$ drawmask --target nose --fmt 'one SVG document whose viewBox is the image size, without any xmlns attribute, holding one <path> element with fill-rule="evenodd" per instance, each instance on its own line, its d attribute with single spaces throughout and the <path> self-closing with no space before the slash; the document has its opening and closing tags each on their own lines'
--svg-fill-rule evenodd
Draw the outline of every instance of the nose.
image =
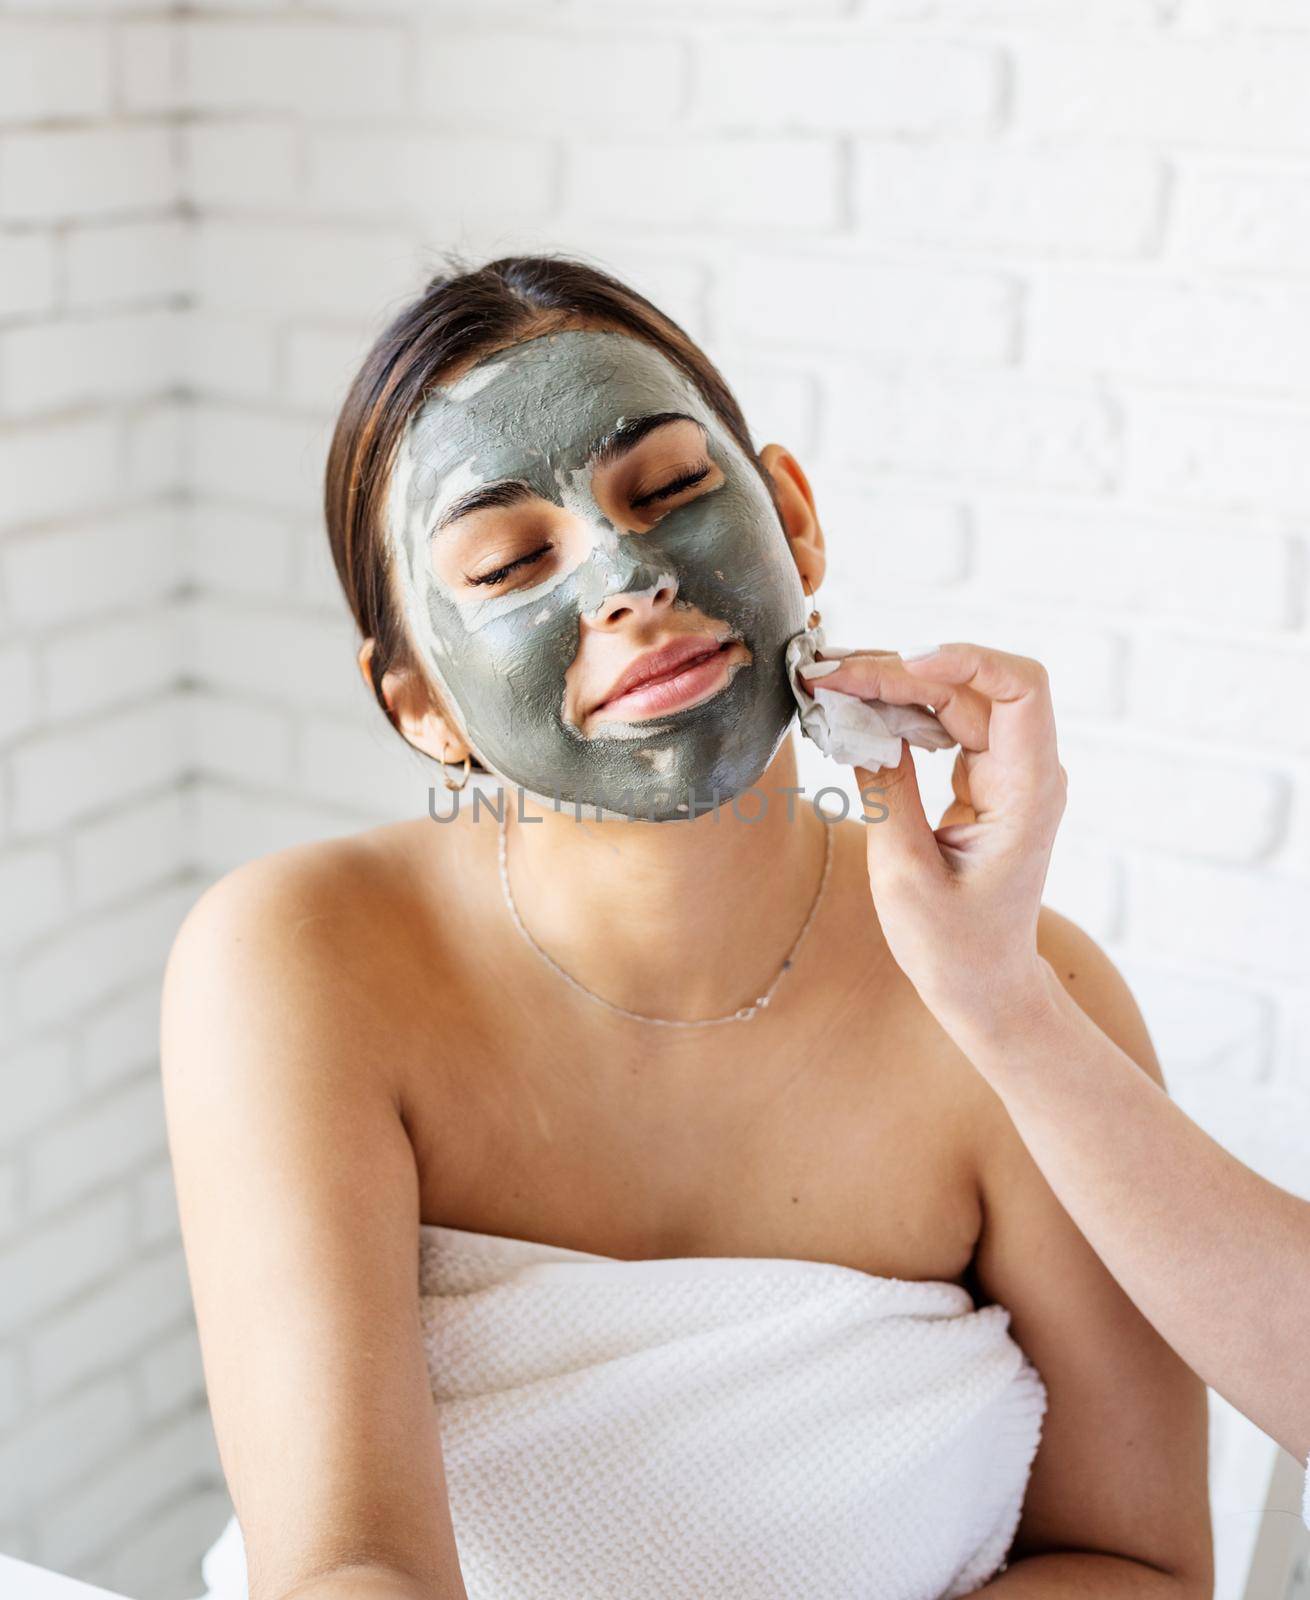
<svg viewBox="0 0 1310 1600">
<path fill-rule="evenodd" d="M 677 592 L 677 584 L 671 575 L 658 575 L 648 586 L 642 588 L 630 587 L 620 592 L 607 595 L 591 616 L 591 623 L 600 628 L 611 628 L 634 616 L 641 618 L 669 608 Z"/>
<path fill-rule="evenodd" d="M 602 629 L 613 629 L 626 620 L 644 619 L 671 608 L 679 588 L 678 577 L 666 559 L 643 545 L 639 536 L 618 534 L 607 526 L 598 533 L 589 558 L 590 580 L 586 587 L 590 589 L 594 604 L 584 604 L 583 613 L 588 625 Z"/>
</svg>

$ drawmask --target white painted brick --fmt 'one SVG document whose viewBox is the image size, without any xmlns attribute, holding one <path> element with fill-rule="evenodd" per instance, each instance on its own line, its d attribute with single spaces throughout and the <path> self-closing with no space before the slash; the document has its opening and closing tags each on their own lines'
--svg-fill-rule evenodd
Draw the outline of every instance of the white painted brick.
<svg viewBox="0 0 1310 1600">
<path fill-rule="evenodd" d="M 205 591 L 255 598 L 286 597 L 291 590 L 291 540 L 286 520 L 265 512 L 201 502 L 188 510 L 188 563 L 191 580 Z"/>
<path fill-rule="evenodd" d="M 80 1063 L 79 1082 L 85 1093 L 92 1093 L 145 1069 L 156 1070 L 159 1040 L 161 973 L 150 976 L 140 987 L 112 998 L 81 1028 L 79 1052 Z"/>
<path fill-rule="evenodd" d="M 124 417 L 122 455 L 126 478 L 125 489 L 135 497 L 145 498 L 174 493 L 186 493 L 189 481 L 187 474 L 190 412 L 186 405 L 176 399 L 140 402 Z"/>
<path fill-rule="evenodd" d="M 1119 965 L 1137 1000 L 1163 1065 L 1167 1083 L 1201 1074 L 1220 1075 L 1227 1079 L 1253 1084 L 1262 1074 L 1268 1061 L 1273 1009 L 1269 996 L 1252 989 L 1159 966 L 1149 960 L 1123 958 Z"/>
<path fill-rule="evenodd" d="M 57 10 L 79 20 L 84 13 L 101 14 L 113 14 L 127 11 L 144 14 L 169 12 L 175 8 L 169 0 L 8 0 L 7 10 L 17 13 L 35 12 L 45 16 Z"/>
<path fill-rule="evenodd" d="M 1158 629 L 1143 635 L 1133 652 L 1129 676 L 1129 714 L 1156 727 L 1165 711 L 1171 733 L 1214 741 L 1227 752 L 1251 761 L 1262 749 L 1268 753 L 1310 753 L 1310 721 L 1304 711 L 1310 700 L 1310 652 L 1303 646 L 1262 648 L 1253 642 L 1171 634 Z"/>
<path fill-rule="evenodd" d="M 208 312 L 188 316 L 184 331 L 183 366 L 189 386 L 195 394 L 231 399 L 267 400 L 273 397 L 277 383 L 277 354 L 274 329 L 268 323 L 248 318 L 217 316 Z"/>
<path fill-rule="evenodd" d="M 56 281 L 55 246 L 50 236 L 42 233 L 0 233 L 0 318 L 47 311 L 54 303 Z"/>
<path fill-rule="evenodd" d="M 0 1254 L 0 1270 L 6 1292 L 0 1299 L 0 1333 L 8 1334 L 122 1271 L 130 1249 L 128 1196 L 117 1191 L 92 1197 L 65 1216 L 28 1230 L 13 1247 Z M 48 1416 L 38 1427 L 50 1425 Z M 8 1503 L 1 1493 L 0 1503 Z"/>
<path fill-rule="evenodd" d="M 302 136 L 297 126 L 286 121 L 196 123 L 183 130 L 188 196 L 195 205 L 212 206 L 236 205 L 245 208 L 288 205 L 299 187 Z"/>
<path fill-rule="evenodd" d="M 145 1412 L 148 1420 L 153 1420 L 178 1409 L 205 1400 L 206 1388 L 198 1337 L 194 1325 L 188 1321 L 187 1325 L 155 1343 L 137 1360 L 136 1368 L 145 1399 Z"/>
<path fill-rule="evenodd" d="M 225 696 L 205 690 L 190 697 L 193 709 L 191 719 L 195 767 L 200 773 L 259 786 L 286 787 L 291 777 L 294 716 L 287 708 Z"/>
<path fill-rule="evenodd" d="M 251 612 L 204 602 L 191 610 L 189 670 L 202 682 L 216 690 L 228 689 L 266 700 L 270 684 L 277 684 L 281 703 L 289 709 L 336 711 L 361 700 L 368 694 L 356 665 L 354 623 L 345 615 L 329 618 L 299 615 L 287 610 Z"/>
<path fill-rule="evenodd" d="M 0 1129 L 0 1142 L 9 1147 L 25 1140 L 33 1130 L 47 1124 L 73 1104 L 75 1089 L 71 1043 L 63 1035 L 43 1038 L 6 1054 L 0 1062 L 0 1096 L 6 1112 Z"/>
<path fill-rule="evenodd" d="M 199 492 L 219 498 L 225 496 L 278 509 L 304 511 L 321 499 L 322 476 L 330 431 L 326 419 L 311 422 L 251 407 L 227 408 L 202 404 L 194 410 L 194 484 Z"/>
<path fill-rule="evenodd" d="M 539 138 L 455 136 L 433 133 L 346 133 L 328 130 L 310 135 L 308 154 L 308 200 L 319 213 L 349 215 L 374 214 L 420 221 L 429 237 L 444 239 L 471 224 L 487 224 L 503 232 L 545 223 L 555 210 L 556 156 L 551 144 Z"/>
<path fill-rule="evenodd" d="M 1310 389 L 1310 292 L 1263 285 L 1204 287 L 1168 280 L 1070 273 L 1049 275 L 1039 281 L 1031 306 L 1028 351 L 1031 361 L 1081 372 L 1098 371 L 1165 383 L 1202 385 L 1214 389 L 1246 387 L 1279 391 Z"/>
<path fill-rule="evenodd" d="M 76 1487 L 54 1504 L 53 1510 L 38 1520 L 43 1549 L 58 1569 L 65 1570 L 101 1551 L 139 1519 L 176 1496 L 178 1485 L 200 1479 L 216 1458 L 210 1422 L 204 1411 L 168 1423 L 122 1450 L 115 1462 L 88 1484 Z"/>
<path fill-rule="evenodd" d="M 335 616 L 341 614 L 344 598 L 321 517 L 313 521 L 297 519 L 293 524 L 294 592 L 299 602 L 309 610 L 325 611 Z"/>
<path fill-rule="evenodd" d="M 1023 41 L 1016 50 L 1016 117 L 1018 130 L 1026 135 L 1193 142 L 1202 146 L 1304 149 L 1308 137 L 1304 86 L 1310 73 L 1310 48 L 1302 41 L 1180 37 L 1166 40 L 1135 36 L 1109 40 L 1078 38 Z"/>
<path fill-rule="evenodd" d="M 0 696 L 0 742 L 6 742 L 37 724 L 39 713 L 38 689 L 33 650 L 25 645 L 17 644 L 0 650 L 0 683 L 4 683 L 4 694 Z"/>
<path fill-rule="evenodd" d="M 228 310 L 291 311 L 304 317 L 324 313 L 358 316 L 364 308 L 375 309 L 396 296 L 416 294 L 421 286 L 413 242 L 403 233 L 373 228 L 245 224 L 201 221 L 197 241 L 197 292 L 200 304 Z"/>
<path fill-rule="evenodd" d="M 775 17 L 792 18 L 797 14 L 794 0 L 702 0 L 660 0 L 659 17 L 691 17 L 697 21 L 751 17 L 771 18 Z M 612 21 L 615 9 L 612 0 L 553 0 L 566 19 Z M 853 0 L 805 0 L 805 21 L 849 12 Z M 522 0 L 497 0 L 504 9 L 513 10 Z M 449 6 L 453 0 L 436 0 Z"/>
<path fill-rule="evenodd" d="M 1310 272 L 1310 168 L 1302 166 L 1279 169 L 1252 163 L 1184 168 L 1178 183 L 1173 229 L 1174 251 L 1179 260 L 1204 267 L 1304 274 Z"/>
<path fill-rule="evenodd" d="M 147 209 L 161 209 L 175 203 L 179 194 L 178 177 L 171 151 L 169 129 L 163 126 L 51 130 L 0 135 L 0 220 L 86 218 Z"/>
<path fill-rule="evenodd" d="M 69 406 L 120 398 L 140 398 L 170 389 L 180 381 L 182 345 L 178 312 L 164 310 L 25 326 L 0 334 L 0 370 L 4 411 L 15 417 Z"/>
<path fill-rule="evenodd" d="M 1121 867 L 1114 851 L 1097 841 L 1089 841 L 1064 828 L 1056 840 L 1043 891 L 1043 902 L 1073 920 L 1101 945 L 1108 945 L 1117 934 L 1122 902 Z M 948 805 L 952 797 L 948 784 L 944 800 Z"/>
<path fill-rule="evenodd" d="M 172 788 L 160 796 L 102 820 L 81 825 L 72 840 L 74 893 L 80 911 L 96 910 L 176 876 L 186 868 L 188 852 L 182 795 Z"/>
<path fill-rule="evenodd" d="M 182 90 L 179 29 L 175 21 L 129 22 L 119 26 L 115 38 L 117 65 L 117 96 L 119 105 L 129 111 L 141 114 L 178 112 L 186 109 L 187 102 Z"/>
<path fill-rule="evenodd" d="M 207 875 L 218 876 L 245 862 L 293 844 L 355 832 L 360 823 L 344 806 L 320 807 L 291 798 L 275 800 L 263 795 L 249 796 L 209 783 L 200 786 L 197 795 L 197 822 L 196 845 L 198 865 Z"/>
<path fill-rule="evenodd" d="M 138 1220 L 138 1236 L 143 1244 L 150 1247 L 178 1240 L 180 1236 L 180 1221 L 170 1161 L 166 1156 L 159 1163 L 143 1172 L 136 1181 L 136 1193 Z"/>
<path fill-rule="evenodd" d="M 1278 843 L 1285 827 L 1287 787 L 1284 777 L 1252 761 L 1241 767 L 1196 745 L 1191 748 L 1175 733 L 1171 712 L 1157 710 L 1154 727 L 1146 734 L 1097 739 L 1083 732 L 1061 739 L 1063 761 L 1069 773 L 1068 803 L 1063 826 L 1089 837 L 1100 837 L 1109 847 L 1131 845 L 1167 856 L 1191 856 L 1229 862 L 1257 862 Z M 1175 735 L 1162 741 L 1161 733 Z"/>
<path fill-rule="evenodd" d="M 110 56 L 107 30 L 84 22 L 42 23 L 0 19 L 0 122 L 18 122 L 101 115 L 108 110 L 110 97 Z"/>
<path fill-rule="evenodd" d="M 8 1239 L 17 1232 L 22 1212 L 20 1201 L 20 1171 L 18 1162 L 0 1159 L 0 1239 Z"/>
<path fill-rule="evenodd" d="M 14 1350 L 0 1350 L 0 1429 L 9 1429 L 19 1414 L 22 1404 L 17 1356 Z M 9 1545 L 0 1545 L 7 1552 Z"/>
<path fill-rule="evenodd" d="M 105 1000 L 121 987 L 141 981 L 146 974 L 161 970 L 187 906 L 188 891 L 167 887 L 157 890 L 128 908 L 81 920 L 17 966 L 16 1001 L 20 1023 L 34 1030 L 70 1016 L 73 1012 Z"/>
<path fill-rule="evenodd" d="M 1201 966 L 1210 962 L 1227 973 L 1245 975 L 1266 974 L 1300 983 L 1310 966 L 1310 899 L 1303 879 L 1243 868 L 1175 861 L 1160 855 L 1146 855 L 1130 863 L 1128 879 L 1129 919 L 1134 949 Z"/>
<path fill-rule="evenodd" d="M 9 539 L 0 549 L 0 582 L 9 599 L 11 613 L 17 621 L 36 627 L 87 620 L 102 612 L 163 602 L 180 580 L 178 509 L 162 507 L 119 513 L 69 528 Z"/>
<path fill-rule="evenodd" d="M 1162 173 L 1154 156 L 1093 146 L 1085 148 L 1027 149 L 974 143 L 918 146 L 856 141 L 853 189 L 857 227 L 871 239 L 961 247 L 1015 255 L 1070 255 L 1135 256 L 1146 251 L 1154 239 L 1162 197 Z"/>
<path fill-rule="evenodd" d="M 429 788 L 439 780 L 440 768 L 417 752 L 407 749 L 378 711 L 374 716 L 357 715 L 351 720 L 317 717 L 304 718 L 296 727 L 297 764 L 301 791 L 326 803 L 350 803 L 386 821 L 420 817 L 427 813 Z"/>
<path fill-rule="evenodd" d="M 51 847 L 34 847 L 7 852 L 0 856 L 0 951 L 11 951 L 38 940 L 57 925 L 68 909 L 68 895 L 63 864 L 59 853 Z"/>
<path fill-rule="evenodd" d="M 965 23 L 1017 23 L 1048 26 L 1058 31 L 1075 24 L 1079 33 L 1090 31 L 1115 33 L 1123 23 L 1155 24 L 1160 20 L 1161 0 L 1103 0 L 1092 10 L 1077 0 L 861 0 L 860 15 L 883 21 L 904 21 L 944 23 L 957 27 Z"/>
<path fill-rule="evenodd" d="M 112 1280 L 75 1304 L 34 1327 L 30 1339 L 29 1369 L 32 1400 L 39 1406 L 91 1376 L 125 1364 L 162 1331 L 189 1317 L 192 1301 L 181 1249 L 172 1249 L 131 1264 Z"/>
<path fill-rule="evenodd" d="M 13 754 L 14 827 L 29 833 L 46 833 L 63 827 L 73 820 L 153 791 L 185 771 L 185 728 L 180 697 L 169 697 L 143 706 L 96 717 L 87 724 L 43 734 Z"/>
<path fill-rule="evenodd" d="M 1310 16 L 1301 0 L 1180 0 L 1178 15 L 1184 25 L 1202 27 L 1241 25 L 1254 28 L 1303 29 L 1310 27 Z"/>
<path fill-rule="evenodd" d="M 816 452 L 818 443 L 817 421 L 818 385 L 815 373 L 792 368 L 791 362 L 795 359 L 797 369 L 806 366 L 805 357 L 789 358 L 785 356 L 756 359 L 744 349 L 740 356 L 729 346 L 721 357 L 721 364 L 731 375 L 730 384 L 758 448 L 770 441 L 783 443 L 801 458 Z"/>
<path fill-rule="evenodd" d="M 189 1489 L 174 1505 L 155 1510 L 146 1520 L 141 1530 L 115 1542 L 103 1573 L 104 1581 L 116 1592 L 140 1596 L 140 1600 L 175 1600 L 175 1596 L 198 1594 L 205 1586 L 199 1576 L 198 1556 L 214 1542 L 231 1512 L 231 1502 L 224 1488 L 210 1487 Z M 153 1577 L 162 1585 L 152 1592 L 146 1588 L 146 1577 Z"/>
<path fill-rule="evenodd" d="M 113 495 L 117 478 L 116 434 L 113 426 L 102 418 L 55 423 L 0 433 L 0 525 L 70 514 L 98 506 Z"/>
<path fill-rule="evenodd" d="M 83 1473 L 130 1445 L 135 1419 L 131 1392 L 125 1377 L 116 1374 L 83 1388 L 41 1413 L 0 1443 L 0 1505 L 27 1509 L 65 1490 Z"/>
<path fill-rule="evenodd" d="M 155 612 L 117 617 L 100 622 L 86 622 L 53 637 L 43 644 L 41 668 L 46 690 L 48 715 L 61 720 L 97 713 L 169 687 L 175 679 L 178 648 L 174 615 L 167 608 Z"/>
<path fill-rule="evenodd" d="M 1119 444 L 1114 414 L 1099 394 L 1079 387 L 1048 386 L 1033 381 L 909 370 L 902 381 L 861 373 L 834 376 L 829 444 L 835 459 L 852 466 L 883 468 L 906 474 L 964 478 L 978 482 L 1015 482 L 1031 487 L 1067 487 L 1097 491 L 1113 483 L 1118 470 Z"/>
<path fill-rule="evenodd" d="M 838 227 L 841 218 L 838 147 L 829 141 L 796 137 L 691 138 L 682 135 L 656 140 L 609 139 L 573 148 L 567 170 L 563 220 L 592 217 L 639 226 L 656 233 L 695 228 L 753 228 L 776 237 Z M 778 195 L 787 195 L 786 206 L 779 205 Z"/>
<path fill-rule="evenodd" d="M 294 327 L 286 335 L 286 393 L 293 403 L 319 412 L 330 408 L 335 415 L 372 342 L 370 334 L 359 330 L 324 327 Z"/>
<path fill-rule="evenodd" d="M 1295 623 L 1293 546 L 1286 538 L 1260 536 L 1249 530 L 1216 528 L 1214 516 L 1174 517 L 1104 510 L 1089 513 L 1060 506 L 1038 507 L 1004 502 L 978 509 L 975 575 L 980 585 L 998 594 L 1081 610 L 1091 608 L 1169 618 L 1227 628 L 1264 629 L 1288 627 Z"/>
<path fill-rule="evenodd" d="M 841 593 L 861 574 L 875 584 L 948 585 L 958 581 L 965 573 L 968 541 L 961 508 L 951 501 L 930 499 L 878 484 L 862 484 L 838 481 L 826 484 L 817 496 L 819 517 L 826 536 L 831 578 L 825 579 L 835 593 Z M 897 648 L 888 643 L 877 648 Z"/>
<path fill-rule="evenodd" d="M 317 21 L 242 23 L 234 20 L 192 21 L 182 24 L 181 35 L 187 102 L 195 110 L 237 111 L 263 109 L 331 117 L 354 116 L 363 113 L 395 114 L 405 103 L 407 37 L 393 28 L 324 24 Z"/>
<path fill-rule="evenodd" d="M 734 130 L 794 128 L 843 133 L 860 131 L 915 135 L 986 131 L 998 111 L 1001 83 L 999 52 L 953 41 L 882 34 L 862 34 L 842 29 L 815 36 L 759 30 L 707 37 L 698 42 L 695 64 L 694 120 L 701 126 Z"/>
<path fill-rule="evenodd" d="M 1307 422 L 1305 413 L 1273 407 L 1230 409 L 1203 397 L 1135 395 L 1129 410 L 1127 486 L 1165 501 L 1211 508 L 1300 513 L 1310 509 L 1310 451 L 1306 448 Z"/>
<path fill-rule="evenodd" d="M 687 101 L 689 56 L 679 40 L 669 37 L 532 33 L 504 30 L 437 29 L 424 34 L 417 49 L 417 79 L 421 110 L 454 127 L 501 129 L 509 119 L 526 129 L 597 128 L 608 138 L 616 128 L 670 123 Z"/>
<path fill-rule="evenodd" d="M 736 259 L 720 283 L 721 319 L 732 337 L 753 345 L 768 343 L 888 356 L 949 356 L 984 362 L 1006 361 L 1015 341 L 1016 306 L 1011 284 L 993 275 L 885 265 L 875 261 L 776 252 Z"/>
<path fill-rule="evenodd" d="M 73 229 L 67 240 L 67 275 L 69 304 L 79 309 L 179 298 L 189 288 L 190 274 L 185 225 L 177 220 L 140 223 L 117 222 Z"/>
</svg>

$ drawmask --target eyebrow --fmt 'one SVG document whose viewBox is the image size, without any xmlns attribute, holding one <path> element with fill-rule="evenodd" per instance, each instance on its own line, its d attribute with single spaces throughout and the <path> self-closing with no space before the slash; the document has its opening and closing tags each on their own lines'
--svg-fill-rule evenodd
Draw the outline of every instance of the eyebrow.
<svg viewBox="0 0 1310 1600">
<path fill-rule="evenodd" d="M 691 421 L 704 428 L 698 419 L 682 412 L 662 412 L 625 420 L 594 443 L 587 457 L 587 464 L 593 468 L 610 464 L 628 454 L 649 434 L 674 422 Z M 458 497 L 444 510 L 431 529 L 429 539 L 434 538 L 451 524 L 481 509 L 492 508 L 506 509 L 537 497 L 537 491 L 523 480 L 504 480 L 492 484 L 479 486 Z"/>
</svg>

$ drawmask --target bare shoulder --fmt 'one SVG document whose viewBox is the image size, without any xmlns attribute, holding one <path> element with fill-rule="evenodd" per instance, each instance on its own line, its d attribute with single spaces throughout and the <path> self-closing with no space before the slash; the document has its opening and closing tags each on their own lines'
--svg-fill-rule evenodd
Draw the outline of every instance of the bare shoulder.
<svg viewBox="0 0 1310 1600">
<path fill-rule="evenodd" d="M 394 1004 L 406 963 L 424 959 L 423 938 L 436 936 L 438 921 L 430 912 L 439 897 L 446 852 L 435 846 L 424 851 L 422 878 L 415 870 L 416 823 L 405 822 L 277 850 L 230 870 L 203 891 L 187 913 L 175 937 L 164 972 L 161 1023 L 162 1062 L 166 1074 L 195 1053 L 185 1046 L 200 1032 L 234 1027 L 234 1011 L 249 1028 L 258 1025 L 268 1043 L 315 1040 L 396 1023 L 406 1012 Z"/>
<path fill-rule="evenodd" d="M 1068 993 L 1099 1028 L 1152 1078 L 1163 1085 L 1163 1073 L 1143 1016 L 1129 984 L 1110 957 L 1088 933 L 1068 917 L 1043 904 L 1039 914 L 1037 934 L 1038 949 Z"/>
</svg>

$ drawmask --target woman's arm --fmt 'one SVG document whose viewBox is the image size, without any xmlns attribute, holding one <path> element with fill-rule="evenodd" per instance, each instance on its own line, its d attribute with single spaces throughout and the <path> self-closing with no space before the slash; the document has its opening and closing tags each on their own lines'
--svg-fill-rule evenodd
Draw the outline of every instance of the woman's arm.
<svg viewBox="0 0 1310 1600">
<path fill-rule="evenodd" d="M 866 799 L 874 789 L 882 800 L 869 825 L 868 862 L 873 898 L 892 954 L 944 1028 L 995 1089 L 1069 1212 L 1156 1327 L 1211 1383 L 1300 1458 L 1310 1449 L 1310 1366 L 1304 1355 L 1310 1322 L 1310 1206 L 1251 1173 L 1196 1127 L 1137 1067 L 1153 1070 L 1149 1041 L 1125 984 L 1093 944 L 1067 925 L 1063 944 L 1049 942 L 1055 915 L 1040 905 L 1052 845 L 1065 804 L 1067 776 L 1059 761 L 1048 675 L 1036 660 L 955 641 L 906 660 L 890 652 L 843 657 L 823 686 L 897 704 L 929 704 L 960 745 L 953 773 L 954 800 L 935 830 L 926 818 L 908 745 L 895 768 L 855 771 Z M 1038 928 L 1044 920 L 1051 962 L 1038 950 Z"/>
<path fill-rule="evenodd" d="M 1045 984 L 1002 1010 L 942 1018 L 955 1041 L 996 1091 L 1054 1191 L 1113 1274 L 1152 1323 L 1202 1377 L 1300 1461 L 1310 1454 L 1310 1205 L 1263 1179 L 1229 1154 L 1183 1113 L 1135 1064 L 1152 1058 L 1144 1022 L 1126 983 L 1094 941 L 1066 919 L 1045 908 Z"/>
<path fill-rule="evenodd" d="M 986 1591 L 999 1595 L 1162 1597 L 1209 1596 L 1212 1580 L 1206 1463 L 1207 1416 L 1203 1386 L 1136 1310 L 1061 1206 L 1002 1108 L 989 1094 L 981 1175 L 984 1225 L 974 1265 L 982 1293 L 1010 1309 L 1012 1332 L 1047 1384 L 1048 1410 L 1009 1570 Z M 1143 1032 L 1135 1074 L 1159 1080 L 1159 1066 Z M 1083 996 L 1098 1011 L 1097 995 Z"/>
<path fill-rule="evenodd" d="M 250 1600 L 464 1600 L 418 1310 L 418 1183 L 413 1153 L 402 1117 L 370 940 L 345 871 L 325 874 L 294 849 L 256 861 L 221 880 L 196 903 L 177 936 L 166 970 L 161 1021 L 162 1062 L 170 1149 L 216 1440 L 246 1547 Z"/>
</svg>

